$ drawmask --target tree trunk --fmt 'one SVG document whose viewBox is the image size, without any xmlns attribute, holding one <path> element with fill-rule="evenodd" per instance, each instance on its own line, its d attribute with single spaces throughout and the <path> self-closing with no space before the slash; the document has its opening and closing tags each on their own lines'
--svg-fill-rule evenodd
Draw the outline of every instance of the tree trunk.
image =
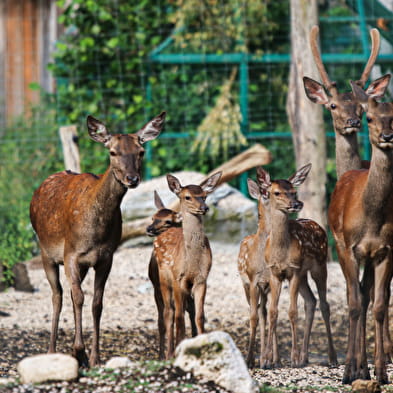
<svg viewBox="0 0 393 393">
<path fill-rule="evenodd" d="M 312 169 L 305 183 L 299 189 L 299 199 L 305 202 L 301 216 L 313 219 L 326 229 L 327 225 L 326 212 L 326 141 L 323 120 L 322 107 L 311 102 L 305 94 L 302 77 L 307 76 L 317 80 L 319 76 L 312 55 L 309 42 L 309 34 L 312 26 L 318 23 L 318 15 L 317 0 L 290 0 L 291 18 L 291 59 L 289 89 L 287 99 L 287 113 L 292 131 L 297 168 L 311 162 Z"/>
</svg>

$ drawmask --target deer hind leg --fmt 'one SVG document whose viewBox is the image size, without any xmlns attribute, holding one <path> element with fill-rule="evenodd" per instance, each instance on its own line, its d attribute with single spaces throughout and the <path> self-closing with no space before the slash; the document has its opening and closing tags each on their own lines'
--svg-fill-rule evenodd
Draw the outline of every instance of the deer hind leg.
<svg viewBox="0 0 393 393">
<path fill-rule="evenodd" d="M 80 367 L 89 367 L 88 358 L 85 351 L 85 347 L 82 332 L 82 311 L 84 300 L 84 295 L 81 286 L 83 280 L 87 273 L 89 267 L 84 267 L 78 266 L 77 261 L 71 258 L 65 259 L 65 272 L 71 288 L 71 296 L 73 305 L 75 328 L 75 334 L 73 348 L 73 356 L 77 359 Z"/>
<path fill-rule="evenodd" d="M 198 334 L 196 325 L 195 320 L 195 304 L 194 299 L 192 295 L 188 295 L 186 299 L 186 310 L 189 316 L 190 323 L 191 329 L 192 337 L 194 337 Z"/>
<path fill-rule="evenodd" d="M 249 368 L 253 368 L 255 364 L 255 359 L 254 354 L 256 334 L 256 330 L 258 323 L 258 302 L 260 294 L 260 290 L 256 283 L 252 282 L 249 288 L 249 294 L 250 316 L 250 335 L 249 340 L 248 353 L 246 363 Z M 264 342 L 264 338 L 261 336 L 261 342 Z M 263 343 L 263 347 L 265 346 Z"/>
<path fill-rule="evenodd" d="M 334 346 L 331 329 L 330 316 L 330 307 L 327 301 L 327 267 L 325 264 L 323 269 L 321 266 L 315 271 L 311 271 L 311 275 L 316 284 L 320 305 L 320 307 L 326 330 L 327 334 L 328 344 L 328 357 L 330 366 L 334 367 L 338 365 L 337 356 Z"/>
<path fill-rule="evenodd" d="M 165 357 L 167 361 L 172 358 L 174 354 L 174 308 L 172 295 L 173 293 L 173 288 L 164 278 L 160 276 L 160 284 L 161 292 L 163 303 L 163 312 L 164 328 L 164 332 L 166 335 L 166 352 Z M 161 341 L 161 334 L 160 339 Z"/>
<path fill-rule="evenodd" d="M 162 360 L 165 358 L 165 334 L 164 311 L 164 303 L 162 293 L 161 293 L 159 273 L 157 262 L 154 256 L 152 256 L 149 265 L 148 274 L 151 281 L 153 285 L 154 291 L 154 297 L 157 309 L 158 319 L 159 346 L 159 359 Z"/>
<path fill-rule="evenodd" d="M 392 362 L 393 350 L 393 343 L 391 339 L 389 325 L 389 307 L 391 291 L 390 290 L 390 284 L 387 288 L 386 293 L 386 299 L 385 301 L 387 306 L 386 310 L 386 314 L 384 320 L 384 350 L 387 362 Z M 389 281 L 391 281 L 391 277 Z"/>
<path fill-rule="evenodd" d="M 307 279 L 306 275 L 299 285 L 299 289 L 300 293 L 304 300 L 305 318 L 305 323 L 303 343 L 302 348 L 300 353 L 299 366 L 302 367 L 306 366 L 308 363 L 308 351 L 311 332 L 315 311 L 316 305 L 316 300 L 308 284 Z"/>
<path fill-rule="evenodd" d="M 99 347 L 100 322 L 103 308 L 102 304 L 105 286 L 107 279 L 111 269 L 112 263 L 112 258 L 108 261 L 106 261 L 97 267 L 95 269 L 94 293 L 93 298 L 92 308 L 93 320 L 93 332 L 92 347 L 89 360 L 91 367 L 96 366 L 100 364 Z"/>
<path fill-rule="evenodd" d="M 289 288 L 289 294 L 290 302 L 288 314 L 291 326 L 292 343 L 291 358 L 291 367 L 299 367 L 300 364 L 299 359 L 299 355 L 297 339 L 297 326 L 298 310 L 297 301 L 299 290 L 300 281 L 300 277 L 295 274 L 290 281 Z"/>
<path fill-rule="evenodd" d="M 51 331 L 49 348 L 48 353 L 56 353 L 56 344 L 58 332 L 59 318 L 62 307 L 63 290 L 60 282 L 59 273 L 59 265 L 50 261 L 43 251 L 42 254 L 42 259 L 45 272 L 52 291 L 52 306 L 53 310 Z"/>
</svg>

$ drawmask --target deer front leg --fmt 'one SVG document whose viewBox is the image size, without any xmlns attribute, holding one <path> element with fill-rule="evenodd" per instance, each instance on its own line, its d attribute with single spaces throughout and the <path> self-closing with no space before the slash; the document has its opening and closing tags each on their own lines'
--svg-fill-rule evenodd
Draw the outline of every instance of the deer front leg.
<svg viewBox="0 0 393 393">
<path fill-rule="evenodd" d="M 314 317 L 316 305 L 316 300 L 308 284 L 307 280 L 307 276 L 304 276 L 300 285 L 299 290 L 304 300 L 305 318 L 305 323 L 303 343 L 300 355 L 299 367 L 305 367 L 308 363 L 308 350 L 312 325 Z"/>
<path fill-rule="evenodd" d="M 174 288 L 174 292 L 175 314 L 176 337 L 176 347 L 185 337 L 185 315 L 186 297 L 184 293 L 180 287 L 177 284 Z"/>
<path fill-rule="evenodd" d="M 356 261 L 351 261 L 351 263 L 345 264 L 341 264 L 346 281 L 347 289 L 347 298 L 349 313 L 349 322 L 348 345 L 345 363 L 345 368 L 342 381 L 344 384 L 348 384 L 357 379 L 360 378 L 360 353 L 359 355 L 360 350 L 358 333 L 358 325 L 361 309 L 361 294 L 359 280 L 359 269 Z M 362 377 L 365 379 L 370 379 L 369 374 L 367 378 Z M 363 371 L 368 372 L 368 369 Z"/>
<path fill-rule="evenodd" d="M 161 334 L 164 333 L 166 334 L 166 352 L 165 357 L 167 361 L 172 358 L 174 354 L 174 311 L 172 302 L 172 298 L 173 290 L 171 284 L 165 280 L 165 276 L 160 274 L 160 287 L 163 303 L 164 332 L 159 332 L 160 336 L 160 347 L 161 345 Z"/>
<path fill-rule="evenodd" d="M 71 296 L 73 305 L 75 328 L 75 334 L 73 348 L 73 356 L 77 359 L 80 367 L 89 367 L 88 358 L 85 351 L 85 347 L 82 332 L 82 310 L 84 302 L 84 295 L 81 286 L 83 280 L 88 270 L 88 267 L 84 267 L 78 266 L 76 258 L 71 257 L 67 260 L 65 260 L 65 269 L 66 275 L 70 283 L 71 291 Z"/>
<path fill-rule="evenodd" d="M 62 307 L 62 296 L 63 292 L 59 277 L 59 265 L 51 262 L 46 257 L 44 252 L 42 252 L 42 260 L 46 275 L 52 291 L 52 309 L 53 307 L 52 323 L 50 339 L 50 343 L 48 353 L 56 353 L 56 345 L 58 330 L 59 318 Z"/>
<path fill-rule="evenodd" d="M 95 273 L 94 292 L 92 308 L 93 320 L 93 332 L 92 347 L 90 355 L 90 366 L 92 367 L 96 366 L 100 364 L 99 347 L 100 319 L 101 321 L 102 310 L 103 306 L 102 305 L 103 296 L 106 282 L 111 269 L 112 263 L 112 258 L 108 261 L 95 268 Z"/>
<path fill-rule="evenodd" d="M 391 274 L 391 254 L 389 251 L 388 254 L 384 260 L 375 267 L 375 276 L 373 313 L 375 321 L 375 372 L 376 378 L 380 384 L 388 384 L 389 382 L 386 367 L 386 361 L 383 343 L 383 326 L 386 315 L 387 304 L 386 303 L 386 296 L 387 288 L 390 284 Z"/>
<path fill-rule="evenodd" d="M 195 320 L 198 334 L 203 334 L 205 331 L 204 325 L 205 321 L 204 306 L 205 302 L 206 290 L 206 282 L 202 282 L 195 285 L 194 284 L 193 290 L 193 294 L 195 302 Z"/>
<path fill-rule="evenodd" d="M 297 319 L 298 315 L 297 300 L 299 289 L 300 281 L 299 276 L 295 274 L 290 281 L 289 290 L 289 294 L 290 302 L 288 314 L 291 326 L 292 343 L 291 358 L 291 367 L 299 367 L 300 364 L 299 359 L 299 355 L 297 339 Z M 308 354 L 308 344 L 307 342 L 305 350 Z"/>
<path fill-rule="evenodd" d="M 257 285 L 253 282 L 250 283 L 249 295 L 250 317 L 250 335 L 249 340 L 248 353 L 246 363 L 249 368 L 253 368 L 255 364 L 254 352 L 255 344 L 256 330 L 258 322 L 258 309 L 259 289 Z M 265 331 L 261 337 L 261 346 L 264 350 L 264 339 Z M 262 325 L 265 325 L 264 320 Z"/>
<path fill-rule="evenodd" d="M 276 329 L 278 313 L 278 304 L 281 291 L 282 282 L 275 276 L 271 273 L 270 282 L 271 296 L 268 317 L 268 321 L 269 325 L 268 330 L 268 335 L 267 342 L 265 350 L 263 354 L 261 354 L 260 363 L 261 368 L 265 368 L 266 369 L 274 367 L 273 356 L 274 341 L 276 338 Z M 279 362 L 279 357 L 277 353 L 277 362 Z"/>
</svg>

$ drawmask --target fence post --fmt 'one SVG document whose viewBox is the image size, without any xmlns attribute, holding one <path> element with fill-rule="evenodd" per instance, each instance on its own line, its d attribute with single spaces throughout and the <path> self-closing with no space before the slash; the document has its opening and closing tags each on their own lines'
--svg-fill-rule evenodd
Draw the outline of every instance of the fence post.
<svg viewBox="0 0 393 393">
<path fill-rule="evenodd" d="M 80 163 L 80 159 L 78 145 L 78 140 L 77 129 L 75 125 L 71 125 L 67 126 L 63 126 L 59 128 L 59 132 L 62 144 L 63 150 L 65 170 L 70 170 L 77 173 L 81 173 Z"/>
</svg>

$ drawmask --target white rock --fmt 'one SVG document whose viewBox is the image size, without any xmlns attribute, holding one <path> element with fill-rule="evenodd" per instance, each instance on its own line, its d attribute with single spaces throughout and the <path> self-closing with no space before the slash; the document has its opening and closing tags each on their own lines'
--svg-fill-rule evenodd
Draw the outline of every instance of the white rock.
<svg viewBox="0 0 393 393">
<path fill-rule="evenodd" d="M 105 368 L 109 369 L 126 368 L 130 368 L 134 365 L 133 364 L 130 359 L 129 359 L 126 357 L 114 357 L 112 358 L 106 362 L 105 367 Z"/>
<path fill-rule="evenodd" d="M 228 333 L 220 331 L 199 335 L 193 338 L 182 341 L 176 349 L 176 354 L 175 365 L 187 372 L 191 372 L 196 376 L 205 381 L 212 381 L 226 389 L 236 393 L 254 393 L 258 392 L 258 387 L 251 377 L 243 357 Z"/>
<path fill-rule="evenodd" d="M 69 355 L 55 353 L 57 354 L 47 354 L 37 355 L 25 358 L 18 363 L 17 370 L 21 378 L 22 383 L 26 384 L 29 383 L 39 383 L 47 381 L 67 381 L 76 379 L 78 376 L 78 363 L 76 359 Z"/>
</svg>

